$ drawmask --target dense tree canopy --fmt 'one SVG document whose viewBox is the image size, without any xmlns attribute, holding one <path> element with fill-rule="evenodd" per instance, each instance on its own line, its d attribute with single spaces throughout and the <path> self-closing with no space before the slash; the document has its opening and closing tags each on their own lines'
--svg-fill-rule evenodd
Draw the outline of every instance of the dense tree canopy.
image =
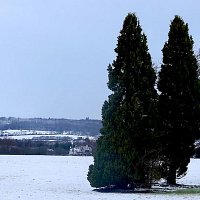
<svg viewBox="0 0 200 200">
<path fill-rule="evenodd" d="M 194 153 L 194 140 L 199 134 L 199 101 L 197 65 L 197 60 L 193 51 L 193 41 L 188 32 L 188 26 L 179 16 L 175 16 L 174 20 L 171 22 L 170 29 L 168 36 L 168 40 L 165 44 L 163 50 L 163 63 L 161 66 L 161 70 L 159 74 L 158 88 L 161 93 L 159 97 L 159 106 L 160 130 L 163 148 L 163 153 L 165 157 L 165 162 L 167 174 L 167 179 L 169 184 L 176 184 L 176 177 L 182 176 L 187 170 L 187 166 L 190 160 L 190 158 Z"/>
<path fill-rule="evenodd" d="M 94 165 L 89 166 L 88 179 L 92 187 L 99 187 L 113 185 L 119 188 L 127 188 L 127 186 L 135 186 L 135 184 L 141 184 L 144 186 L 150 186 L 152 178 L 167 178 L 168 184 L 176 184 L 176 178 L 183 176 L 186 172 L 190 158 L 194 153 L 194 140 L 200 138 L 199 124 L 200 114 L 200 86 L 198 70 L 199 66 L 198 57 L 194 55 L 193 48 L 193 41 L 188 32 L 188 25 L 177 15 L 171 23 L 168 40 L 165 44 L 163 50 L 163 62 L 159 76 L 157 87 L 159 91 L 159 98 L 155 89 L 156 74 L 152 66 L 151 57 L 148 52 L 147 39 L 143 33 L 139 22 L 135 14 L 130 13 L 125 19 L 122 29 L 118 38 L 118 42 L 115 51 L 117 55 L 112 64 L 108 66 L 108 76 L 109 78 L 108 87 L 112 92 L 108 99 L 104 104 L 102 110 L 102 119 L 103 127 L 101 130 L 102 136 L 98 139 L 96 151 L 94 155 Z"/>
<path fill-rule="evenodd" d="M 98 140 L 96 152 L 94 156 L 94 165 L 91 164 L 88 175 L 88 180 L 93 187 L 100 187 L 110 185 L 115 185 L 116 187 L 123 188 L 136 183 L 145 184 L 149 184 L 150 168 L 153 162 L 151 162 L 155 157 L 157 151 L 156 146 L 154 130 L 156 121 L 156 105 L 157 93 L 154 87 L 156 77 L 155 72 L 152 67 L 151 57 L 148 52 L 147 39 L 143 33 L 139 22 L 135 14 L 130 13 L 125 19 L 122 29 L 118 38 L 118 42 L 115 51 L 117 55 L 116 59 L 108 68 L 108 74 L 109 78 L 108 87 L 112 92 L 112 93 L 105 102 L 102 109 L 102 117 L 103 127 L 101 131 L 102 135 Z"/>
</svg>

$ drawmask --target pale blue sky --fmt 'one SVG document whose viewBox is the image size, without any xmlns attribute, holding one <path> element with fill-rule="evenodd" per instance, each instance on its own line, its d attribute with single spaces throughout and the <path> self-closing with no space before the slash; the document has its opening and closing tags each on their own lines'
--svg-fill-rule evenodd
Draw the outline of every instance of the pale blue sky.
<svg viewBox="0 0 200 200">
<path fill-rule="evenodd" d="M 114 50 L 123 21 L 128 12 L 135 12 L 140 20 L 143 30 L 147 36 L 149 48 L 154 62 L 158 64 L 161 62 L 161 50 L 167 38 L 170 22 L 176 14 L 182 16 L 185 22 L 188 22 L 191 34 L 195 42 L 195 51 L 200 47 L 200 11 L 199 13 L 200 4 L 199 0 L 98 0 L 0 0 L 0 116 L 29 117 L 47 117 L 81 119 L 87 117 L 95 119 L 101 119 L 101 108 L 104 101 L 110 93 L 107 88 L 107 66 L 115 57 Z"/>
</svg>

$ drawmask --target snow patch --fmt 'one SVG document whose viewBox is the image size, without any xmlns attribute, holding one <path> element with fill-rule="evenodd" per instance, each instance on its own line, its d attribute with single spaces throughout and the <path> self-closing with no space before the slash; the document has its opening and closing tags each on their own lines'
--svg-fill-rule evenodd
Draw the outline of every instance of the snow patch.
<svg viewBox="0 0 200 200">
<path fill-rule="evenodd" d="M 87 174 L 89 165 L 93 163 L 93 157 L 49 156 L 0 156 L 0 200 L 13 200 L 17 199 L 26 200 L 65 200 L 107 200 L 177 200 L 189 200 L 198 199 L 198 195 L 178 195 L 172 194 L 168 195 L 152 194 L 121 194 L 103 193 L 95 192 L 87 180 Z M 191 162 L 189 166 L 188 174 L 183 179 L 179 180 L 179 183 L 186 184 L 196 184 L 200 185 L 200 160 L 191 159 Z"/>
</svg>

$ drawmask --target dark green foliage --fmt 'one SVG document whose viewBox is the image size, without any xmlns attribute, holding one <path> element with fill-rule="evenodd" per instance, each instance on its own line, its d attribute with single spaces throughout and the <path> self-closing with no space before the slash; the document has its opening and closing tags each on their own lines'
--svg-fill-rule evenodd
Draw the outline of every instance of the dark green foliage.
<svg viewBox="0 0 200 200">
<path fill-rule="evenodd" d="M 200 146 L 199 146 L 195 148 L 195 158 L 200 158 Z"/>
<path fill-rule="evenodd" d="M 163 63 L 161 66 L 161 70 L 159 74 L 158 88 L 161 92 L 158 106 L 160 122 L 160 128 L 159 126 L 163 147 L 163 153 L 165 157 L 164 161 L 166 168 L 166 174 L 169 184 L 176 184 L 176 177 L 179 177 L 185 174 L 187 170 L 187 166 L 190 160 L 190 158 L 194 153 L 194 140 L 199 134 L 199 101 L 198 84 L 197 61 L 193 51 L 193 41 L 191 36 L 189 36 L 188 29 L 188 25 L 178 16 L 175 17 L 170 26 L 170 30 L 168 36 L 168 40 L 165 44 L 163 50 Z"/>
<path fill-rule="evenodd" d="M 101 130 L 102 135 L 97 144 L 97 149 L 94 155 L 94 165 L 90 166 L 88 174 L 88 179 L 93 187 L 100 187 L 110 185 L 115 185 L 116 187 L 123 188 L 130 184 L 132 185 L 136 183 L 145 184 L 149 184 L 149 177 L 152 165 L 148 165 L 155 159 L 157 153 L 154 131 L 156 119 L 156 104 L 157 94 L 154 88 L 156 77 L 155 72 L 152 67 L 151 57 L 148 51 L 146 36 L 142 32 L 142 30 L 135 14 L 128 14 L 124 22 L 123 27 L 118 38 L 118 43 L 115 51 L 117 54 L 116 60 L 113 61 L 112 65 L 108 65 L 108 74 L 109 78 L 108 87 L 112 92 L 112 93 L 105 102 L 102 109 L 102 119 L 103 127 Z"/>
<path fill-rule="evenodd" d="M 101 136 L 98 140 L 97 147 L 98 147 L 95 153 L 95 166 L 93 165 L 90 166 L 88 175 L 88 179 L 93 187 L 98 187 L 110 185 L 116 185 L 121 188 L 126 186 L 127 183 L 126 180 L 127 177 L 124 176 L 125 170 L 124 162 L 121 159 L 117 153 L 116 154 L 111 143 L 112 139 L 109 134 L 105 136 Z"/>
<path fill-rule="evenodd" d="M 1 154 L 16 155 L 68 155 L 71 145 L 72 145 L 70 141 L 59 141 L 55 143 L 54 141 L 44 141 L 24 140 L 4 139 L 0 139 L 0 156 Z"/>
</svg>

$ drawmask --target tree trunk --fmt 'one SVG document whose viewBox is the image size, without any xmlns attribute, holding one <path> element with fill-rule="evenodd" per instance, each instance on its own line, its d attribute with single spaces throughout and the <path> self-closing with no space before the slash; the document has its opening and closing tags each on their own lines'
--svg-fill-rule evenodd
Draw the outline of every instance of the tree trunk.
<svg viewBox="0 0 200 200">
<path fill-rule="evenodd" d="M 169 168 L 169 171 L 167 179 L 167 183 L 170 185 L 176 185 L 176 166 L 172 164 Z"/>
</svg>

